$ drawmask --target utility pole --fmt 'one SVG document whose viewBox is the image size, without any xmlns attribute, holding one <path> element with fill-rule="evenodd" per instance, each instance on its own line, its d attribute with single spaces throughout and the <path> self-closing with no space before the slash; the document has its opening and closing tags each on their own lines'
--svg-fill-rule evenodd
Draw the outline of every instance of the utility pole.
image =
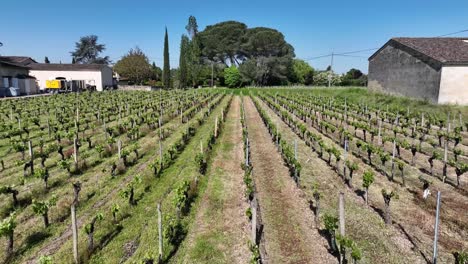
<svg viewBox="0 0 468 264">
<path fill-rule="evenodd" d="M 331 60 L 330 69 L 328 77 L 328 87 L 331 87 L 332 74 L 333 68 L 334 53 L 332 51 L 331 56 Z"/>
<path fill-rule="evenodd" d="M 214 62 L 212 62 L 211 73 L 211 87 L 214 87 Z"/>
</svg>

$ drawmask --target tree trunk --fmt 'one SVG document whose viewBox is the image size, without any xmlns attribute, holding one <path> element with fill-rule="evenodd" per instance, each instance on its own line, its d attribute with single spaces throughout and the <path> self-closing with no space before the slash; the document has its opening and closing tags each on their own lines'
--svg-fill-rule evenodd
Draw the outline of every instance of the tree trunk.
<svg viewBox="0 0 468 264">
<path fill-rule="evenodd" d="M 43 216 L 44 224 L 46 228 L 50 225 L 49 224 L 48 212 L 46 212 Z"/>
<path fill-rule="evenodd" d="M 316 205 L 315 210 L 315 223 L 317 227 L 319 225 L 319 221 L 320 217 L 319 219 L 320 207 L 320 199 L 319 197 L 315 197 L 315 201 Z"/>
<path fill-rule="evenodd" d="M 12 193 L 13 203 L 15 208 L 18 204 L 19 204 L 17 196 L 18 195 L 18 191 L 17 190 L 13 190 Z"/>
<path fill-rule="evenodd" d="M 353 189 L 351 188 L 353 188 L 352 183 L 353 172 L 355 171 L 351 170 L 350 169 L 348 184 L 349 188 Z"/>
<path fill-rule="evenodd" d="M 14 232 L 11 232 L 8 237 L 9 237 L 7 247 L 7 256 L 9 256 L 13 253 L 14 241 Z"/>
<path fill-rule="evenodd" d="M 90 232 L 88 235 L 88 253 L 90 256 L 93 251 L 94 247 L 94 235 L 93 233 L 95 232 Z"/>
<path fill-rule="evenodd" d="M 406 186 L 404 173 L 404 169 L 402 169 L 401 172 L 402 182 L 403 186 Z"/>
<path fill-rule="evenodd" d="M 390 206 L 390 204 L 389 203 L 385 203 L 385 224 L 391 224 Z"/>
<path fill-rule="evenodd" d="M 368 205 L 368 188 L 365 188 L 364 198 L 365 198 L 366 205 Z"/>
<path fill-rule="evenodd" d="M 132 206 L 133 205 L 135 204 L 134 199 L 134 189 L 133 187 L 130 189 L 129 202 Z"/>
</svg>

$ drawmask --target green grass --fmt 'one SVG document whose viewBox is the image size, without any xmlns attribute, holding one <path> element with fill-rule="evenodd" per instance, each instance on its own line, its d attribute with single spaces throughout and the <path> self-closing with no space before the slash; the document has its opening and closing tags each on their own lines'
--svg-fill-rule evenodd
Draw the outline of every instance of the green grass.
<svg viewBox="0 0 468 264">
<path fill-rule="evenodd" d="M 422 100 L 408 97 L 392 95 L 370 91 L 364 87 L 334 87 L 330 88 L 322 87 L 296 87 L 292 88 L 286 87 L 280 87 L 276 88 L 251 88 L 235 89 L 239 94 L 242 90 L 245 94 L 246 91 L 257 92 L 264 90 L 274 91 L 276 89 L 292 92 L 298 91 L 299 92 L 307 91 L 314 95 L 330 97 L 345 98 L 352 103 L 360 103 L 367 104 L 370 106 L 380 106 L 382 110 L 386 110 L 387 104 L 390 110 L 401 110 L 406 111 L 409 106 L 410 112 L 423 112 L 436 115 L 442 118 L 446 118 L 448 112 L 458 115 L 459 111 L 461 113 L 464 119 L 468 121 L 468 106 L 441 104 L 434 104 L 426 100 Z"/>
</svg>

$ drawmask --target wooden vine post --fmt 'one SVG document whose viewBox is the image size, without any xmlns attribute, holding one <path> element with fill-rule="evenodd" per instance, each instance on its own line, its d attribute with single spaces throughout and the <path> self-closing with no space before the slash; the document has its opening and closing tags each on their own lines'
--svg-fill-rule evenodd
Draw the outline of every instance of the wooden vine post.
<svg viewBox="0 0 468 264">
<path fill-rule="evenodd" d="M 432 262 L 433 264 L 437 264 L 438 246 L 438 236 L 439 222 L 440 206 L 441 198 L 441 194 L 439 190 L 437 193 L 437 203 L 436 214 L 435 225 L 434 230 L 435 230 L 434 234 L 433 251 L 433 257 Z"/>
<path fill-rule="evenodd" d="M 254 196 L 253 200 L 252 198 L 251 207 L 252 211 L 251 236 L 252 244 L 257 245 L 257 198 Z"/>
<path fill-rule="evenodd" d="M 78 232 L 76 214 L 76 204 L 72 202 L 71 209 L 72 228 L 73 240 L 73 252 L 74 262 L 75 264 L 79 264 L 78 244 Z"/>
<path fill-rule="evenodd" d="M 76 137 L 74 140 L 74 161 L 76 165 L 78 162 L 78 151 L 79 153 L 78 146 L 78 140 Z"/>
<path fill-rule="evenodd" d="M 163 153 L 162 138 L 162 122 L 160 117 L 159 119 L 159 148 L 159 152 L 161 168 L 162 168 L 163 157 Z"/>
<path fill-rule="evenodd" d="M 122 145 L 122 141 L 120 140 L 118 140 L 118 158 L 119 160 L 123 157 L 121 155 Z"/>
<path fill-rule="evenodd" d="M 34 175 L 34 165 L 33 163 L 34 159 L 34 155 L 33 151 L 32 142 L 30 139 L 28 143 L 29 148 L 30 164 L 30 169 L 31 175 Z"/>
<path fill-rule="evenodd" d="M 349 143 L 347 139 L 345 139 L 344 150 L 343 165 L 344 163 L 343 170 L 343 179 L 346 179 L 346 167 L 347 155 L 348 151 Z"/>
<path fill-rule="evenodd" d="M 442 182 L 443 180 L 444 184 L 447 176 L 447 169 L 448 149 L 448 140 L 446 139 L 444 143 L 444 152 L 443 169 L 443 177 Z"/>
<path fill-rule="evenodd" d="M 393 181 L 395 168 L 395 163 L 396 147 L 396 140 L 393 141 L 392 159 L 391 172 L 391 176 L 390 180 Z"/>
<path fill-rule="evenodd" d="M 163 257 L 163 244 L 162 223 L 162 219 L 161 204 L 159 203 L 157 204 L 158 218 L 158 248 L 159 252 L 158 259 L 158 263 L 162 263 Z"/>
<path fill-rule="evenodd" d="M 382 119 L 379 118 L 378 127 L 378 145 L 382 145 L 383 141 L 382 143 L 381 131 L 382 123 Z"/>
<path fill-rule="evenodd" d="M 339 224 L 340 234 L 343 238 L 345 235 L 345 211 L 344 198 L 344 194 L 345 193 L 341 192 L 339 194 Z M 344 258 L 345 254 L 345 248 L 342 246 L 341 245 L 340 252 L 340 263 L 343 263 Z"/>
<path fill-rule="evenodd" d="M 298 158 L 297 153 L 297 139 L 295 139 L 294 142 L 294 157 L 297 161 Z"/>
<path fill-rule="evenodd" d="M 215 122 L 215 126 L 214 135 L 216 139 L 218 135 L 218 117 L 216 117 Z"/>
<path fill-rule="evenodd" d="M 246 152 L 245 150 L 246 159 L 245 164 L 247 168 L 249 165 L 249 140 L 247 137 L 246 142 Z"/>
</svg>

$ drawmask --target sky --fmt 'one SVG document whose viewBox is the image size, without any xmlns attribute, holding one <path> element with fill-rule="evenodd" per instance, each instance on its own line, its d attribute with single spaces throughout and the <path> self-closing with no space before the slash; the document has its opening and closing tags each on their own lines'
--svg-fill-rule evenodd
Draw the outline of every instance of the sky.
<svg viewBox="0 0 468 264">
<path fill-rule="evenodd" d="M 106 45 L 106 50 L 103 55 L 108 55 L 114 63 L 132 48 L 138 45 L 148 56 L 151 61 L 162 67 L 164 31 L 167 26 L 169 35 L 171 67 L 177 67 L 181 35 L 186 33 L 185 26 L 190 15 L 194 15 L 197 19 L 199 30 L 203 30 L 206 26 L 229 20 L 241 21 L 251 27 L 272 27 L 282 32 L 286 40 L 294 47 L 297 58 L 305 59 L 316 69 L 325 69 L 331 62 L 329 57 L 315 58 L 327 54 L 379 48 L 392 37 L 433 37 L 468 29 L 468 0 L 400 0 L 384 1 L 374 0 L 334 1 L 292 0 L 288 1 L 266 0 L 238 0 L 234 1 L 216 0 L 199 1 L 171 0 L 82 0 L 78 1 L 64 0 L 1 0 L 0 41 L 3 45 L 0 49 L 0 54 L 6 56 L 29 56 L 42 63 L 46 55 L 52 63 L 71 63 L 70 53 L 81 36 L 93 34 L 99 36 L 99 42 Z M 349 56 L 335 56 L 333 66 L 336 72 L 342 73 L 351 68 L 357 68 L 366 73 L 368 68 L 367 59 L 374 51 L 367 51 L 360 53 L 354 53 Z M 468 37 L 468 32 L 453 35 L 453 37 Z"/>
</svg>

